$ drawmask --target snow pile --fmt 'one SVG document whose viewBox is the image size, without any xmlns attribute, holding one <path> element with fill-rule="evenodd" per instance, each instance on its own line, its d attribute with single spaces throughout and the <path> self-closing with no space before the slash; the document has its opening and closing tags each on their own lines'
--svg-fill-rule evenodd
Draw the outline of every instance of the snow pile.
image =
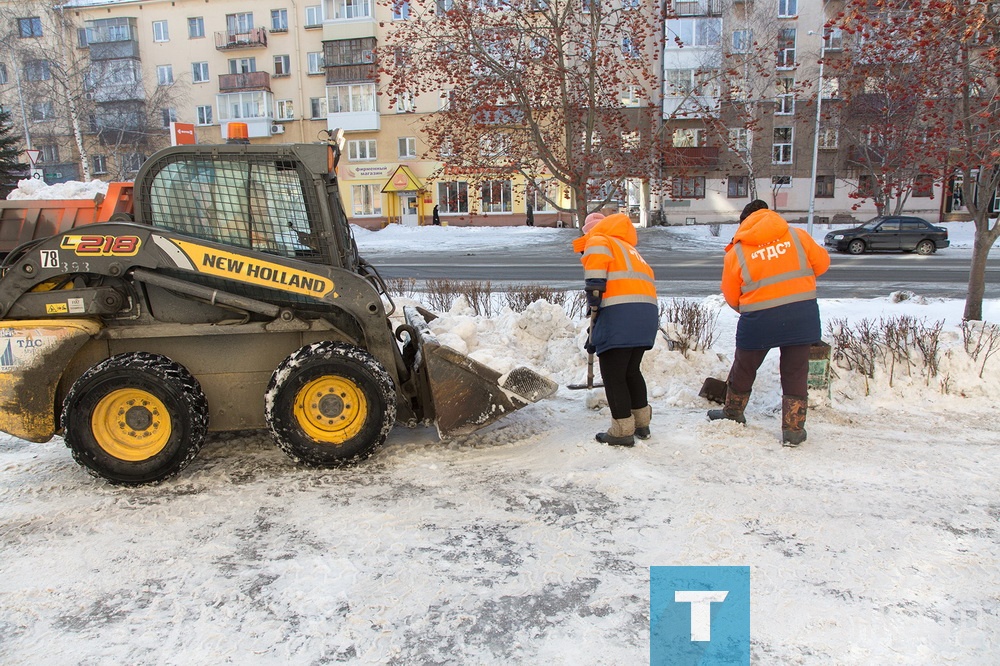
<svg viewBox="0 0 1000 666">
<path fill-rule="evenodd" d="M 93 199 L 99 195 L 103 196 L 107 194 L 108 183 L 95 179 L 87 183 L 76 181 L 70 181 L 49 185 L 40 179 L 23 179 L 18 182 L 18 187 L 10 192 L 7 197 L 8 200 Z"/>
</svg>

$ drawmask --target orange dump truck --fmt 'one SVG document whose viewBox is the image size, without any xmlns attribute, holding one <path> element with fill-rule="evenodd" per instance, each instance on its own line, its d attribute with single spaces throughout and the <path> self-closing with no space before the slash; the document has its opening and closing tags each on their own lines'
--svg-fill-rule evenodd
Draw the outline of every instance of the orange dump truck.
<svg viewBox="0 0 1000 666">
<path fill-rule="evenodd" d="M 131 221 L 133 212 L 132 183 L 110 183 L 107 195 L 97 195 L 94 199 L 0 200 L 0 258 L 4 257 L 17 247 L 24 243 L 53 236 L 78 226 L 97 222 L 120 221 Z"/>
</svg>

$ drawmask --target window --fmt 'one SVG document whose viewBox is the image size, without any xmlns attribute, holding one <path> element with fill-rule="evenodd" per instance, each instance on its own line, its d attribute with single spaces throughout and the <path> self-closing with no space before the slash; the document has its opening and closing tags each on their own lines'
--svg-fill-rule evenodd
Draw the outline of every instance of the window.
<svg viewBox="0 0 1000 666">
<path fill-rule="evenodd" d="M 438 147 L 438 155 L 441 159 L 452 157 L 454 154 L 453 138 L 450 136 L 446 136 L 442 138 Z"/>
<path fill-rule="evenodd" d="M 320 5 L 315 6 L 309 6 L 305 7 L 305 26 L 306 28 L 322 26 L 322 9 Z"/>
<path fill-rule="evenodd" d="M 196 83 L 203 83 L 209 81 L 209 62 L 194 62 L 192 65 L 192 80 Z"/>
<path fill-rule="evenodd" d="M 273 75 L 276 77 L 290 76 L 290 55 L 275 55 L 273 59 Z"/>
<path fill-rule="evenodd" d="M 393 21 L 406 20 L 409 18 L 410 11 L 409 0 L 395 0 L 392 7 L 393 11 Z"/>
<path fill-rule="evenodd" d="M 229 73 L 232 74 L 248 73 L 257 71 L 256 65 L 256 61 L 254 57 L 250 57 L 248 58 L 231 59 L 228 61 L 229 67 Z"/>
<path fill-rule="evenodd" d="M 328 108 L 330 114 L 352 112 L 371 112 L 376 111 L 375 84 L 371 83 L 353 84 L 328 86 Z"/>
<path fill-rule="evenodd" d="M 816 178 L 816 187 L 815 196 L 818 198 L 830 198 L 834 197 L 835 180 L 835 176 L 831 175 L 818 175 Z"/>
<path fill-rule="evenodd" d="M 672 198 L 705 198 L 705 176 L 697 176 L 695 177 L 674 177 L 672 180 Z"/>
<path fill-rule="evenodd" d="M 795 79 L 791 77 L 779 77 L 776 82 L 776 100 L 775 113 L 779 115 L 790 115 L 794 113 L 794 101 Z"/>
<path fill-rule="evenodd" d="M 39 146 L 40 154 L 38 160 L 39 162 L 53 164 L 59 162 L 59 151 L 57 145 L 51 144 L 53 145 L 45 145 Z"/>
<path fill-rule="evenodd" d="M 502 134 L 494 134 L 479 137 L 479 152 L 482 157 L 498 157 L 507 153 L 509 148 L 509 136 Z"/>
<path fill-rule="evenodd" d="M 751 29 L 742 29 L 740 30 L 735 30 L 732 34 L 732 53 L 747 53 L 750 51 L 753 41 L 753 34 Z"/>
<path fill-rule="evenodd" d="M 838 143 L 839 133 L 837 128 L 820 128 L 818 149 L 829 150 L 834 150 L 838 148 Z"/>
<path fill-rule="evenodd" d="M 347 19 L 372 18 L 372 0 L 325 0 L 328 9 L 327 15 L 337 19 Z"/>
<path fill-rule="evenodd" d="M 78 47 L 83 48 L 89 47 L 87 32 L 87 28 L 77 28 L 77 43 Z"/>
<path fill-rule="evenodd" d="M 133 39 L 131 27 L 128 18 L 123 18 L 97 19 L 89 22 L 89 27 L 86 28 L 87 34 L 86 40 L 88 44 L 101 43 L 107 43 L 121 41 L 129 41 Z"/>
<path fill-rule="evenodd" d="M 630 36 L 627 35 L 622 37 L 621 46 L 623 56 L 628 59 L 637 59 L 641 57 L 641 44 L 634 42 Z"/>
<path fill-rule="evenodd" d="M 53 120 L 55 116 L 54 111 L 54 105 L 52 101 L 36 101 L 31 103 L 31 117 L 33 121 L 48 121 Z"/>
<path fill-rule="evenodd" d="M 822 99 L 826 100 L 831 99 L 839 98 L 839 78 L 835 77 L 824 77 L 822 81 L 821 90 Z"/>
<path fill-rule="evenodd" d="M 157 79 L 159 87 L 173 84 L 174 80 L 172 69 L 172 65 L 163 65 L 161 66 L 157 66 Z"/>
<path fill-rule="evenodd" d="M 751 142 L 751 132 L 746 128 L 729 128 L 729 144 L 731 149 L 737 152 L 749 153 Z"/>
<path fill-rule="evenodd" d="M 348 141 L 348 158 L 350 161 L 377 160 L 377 155 L 376 140 L 372 139 L 366 140 L 356 140 Z"/>
<path fill-rule="evenodd" d="M 623 107 L 639 107 L 641 100 L 641 92 L 639 86 L 631 85 L 625 88 L 621 93 L 620 99 Z"/>
<path fill-rule="evenodd" d="M 824 40 L 823 49 L 831 51 L 841 51 L 843 48 L 843 32 L 841 28 L 827 28 L 824 33 Z"/>
<path fill-rule="evenodd" d="M 381 216 L 382 212 L 380 187 L 376 184 L 363 184 L 359 185 L 352 185 L 352 192 L 353 214 L 355 217 L 376 216 Z"/>
<path fill-rule="evenodd" d="M 863 174 L 859 176 L 857 190 L 857 194 L 862 197 L 873 197 L 877 188 L 876 178 L 870 174 Z"/>
<path fill-rule="evenodd" d="M 145 156 L 140 153 L 126 153 L 120 157 L 120 162 L 124 171 L 129 172 L 134 172 L 139 170 L 145 160 Z"/>
<path fill-rule="evenodd" d="M 797 0 L 778 0 L 778 17 L 793 17 L 797 15 Z"/>
<path fill-rule="evenodd" d="M 773 128 L 772 160 L 773 164 L 792 164 L 792 150 L 793 128 Z"/>
<path fill-rule="evenodd" d="M 209 105 L 196 106 L 196 116 L 198 125 L 213 125 L 213 107 Z"/>
<path fill-rule="evenodd" d="M 780 29 L 778 36 L 777 49 L 777 68 L 794 68 L 796 52 L 795 44 L 796 38 L 796 30 L 793 28 Z"/>
<path fill-rule="evenodd" d="M 28 18 L 21 18 L 17 19 L 18 23 L 19 35 L 22 38 L 37 37 L 42 37 L 42 26 L 40 17 L 32 17 Z"/>
<path fill-rule="evenodd" d="M 408 113 L 415 111 L 414 93 L 408 91 L 400 94 L 396 101 L 396 113 Z"/>
<path fill-rule="evenodd" d="M 726 195 L 731 199 L 742 199 L 750 196 L 750 176 L 729 176 L 728 191 Z"/>
<path fill-rule="evenodd" d="M 672 136 L 672 144 L 674 148 L 697 147 L 704 145 L 704 130 L 700 128 L 695 129 L 676 129 Z"/>
<path fill-rule="evenodd" d="M 438 182 L 438 196 L 439 212 L 442 214 L 449 214 L 468 213 L 468 183 L 459 181 Z"/>
<path fill-rule="evenodd" d="M 772 187 L 791 186 L 791 177 L 787 175 L 780 176 L 772 176 L 771 181 Z"/>
<path fill-rule="evenodd" d="M 96 175 L 107 174 L 106 156 L 102 155 L 93 155 L 91 158 L 91 170 L 92 174 Z"/>
<path fill-rule="evenodd" d="M 290 120 L 294 119 L 294 107 L 293 100 L 289 99 L 285 99 L 276 101 L 276 119 L 281 120 Z"/>
<path fill-rule="evenodd" d="M 287 32 L 288 28 L 288 24 L 287 9 L 271 10 L 271 32 Z"/>
<path fill-rule="evenodd" d="M 171 123 L 177 121 L 175 109 L 171 108 L 161 108 L 161 115 L 162 125 L 165 129 L 169 128 Z"/>
<path fill-rule="evenodd" d="M 322 74 L 324 64 L 322 52 L 309 52 L 307 55 L 307 73 L 311 75 Z"/>
<path fill-rule="evenodd" d="M 398 137 L 398 154 L 400 158 L 414 158 L 417 156 L 416 149 L 416 141 L 415 137 Z"/>
<path fill-rule="evenodd" d="M 327 114 L 327 99 L 325 98 L 310 98 L 310 118 L 324 118 Z"/>
<path fill-rule="evenodd" d="M 25 62 L 24 69 L 26 81 L 39 81 L 51 79 L 51 73 L 49 61 L 45 60 L 33 60 Z"/>
<path fill-rule="evenodd" d="M 480 189 L 481 197 L 481 211 L 484 213 L 507 213 L 511 212 L 511 197 L 512 187 L 510 179 L 502 180 L 484 181 L 481 185 Z"/>
<path fill-rule="evenodd" d="M 918 174 L 915 178 L 911 196 L 923 198 L 928 198 L 933 196 L 934 177 L 929 174 Z"/>
<path fill-rule="evenodd" d="M 242 13 L 226 14 L 227 33 L 230 35 L 244 34 L 248 33 L 254 29 L 253 12 L 240 12 Z"/>
<path fill-rule="evenodd" d="M 670 49 L 688 48 L 694 46 L 718 46 L 721 40 L 722 20 L 718 18 L 687 18 L 666 20 L 667 35 L 665 48 Z"/>
<path fill-rule="evenodd" d="M 436 6 L 436 14 L 439 15 L 452 10 L 454 5 L 454 0 L 436 0 L 435 4 Z"/>
<path fill-rule="evenodd" d="M 260 91 L 223 94 L 217 95 L 219 116 L 220 121 L 240 120 L 251 118 L 266 118 L 270 116 L 271 110 L 270 94 Z"/>
<path fill-rule="evenodd" d="M 203 17 L 190 17 L 188 20 L 188 29 L 189 39 L 205 38 L 205 33 L 204 21 Z"/>
<path fill-rule="evenodd" d="M 0 63 L 0 85 L 8 84 L 8 74 L 6 66 L 4 63 Z"/>
<path fill-rule="evenodd" d="M 154 42 L 165 42 L 169 41 L 168 21 L 154 21 L 152 24 Z"/>
</svg>

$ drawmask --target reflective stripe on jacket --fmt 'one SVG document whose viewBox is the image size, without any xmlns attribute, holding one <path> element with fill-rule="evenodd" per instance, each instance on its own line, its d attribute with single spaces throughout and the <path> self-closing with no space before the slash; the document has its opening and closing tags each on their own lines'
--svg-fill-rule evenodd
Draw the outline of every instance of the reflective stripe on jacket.
<svg viewBox="0 0 1000 666">
<path fill-rule="evenodd" d="M 816 276 L 823 274 L 829 268 L 830 256 L 804 230 L 791 228 L 781 216 L 770 210 L 760 210 L 748 216 L 740 226 L 727 250 L 722 279 L 722 290 L 727 302 L 741 313 L 752 312 L 816 298 Z"/>
</svg>

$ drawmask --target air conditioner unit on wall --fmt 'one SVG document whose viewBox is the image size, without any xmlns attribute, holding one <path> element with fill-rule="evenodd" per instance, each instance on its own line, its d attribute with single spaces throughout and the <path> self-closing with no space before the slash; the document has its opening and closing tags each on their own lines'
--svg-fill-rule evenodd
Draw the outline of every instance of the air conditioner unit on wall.
<svg viewBox="0 0 1000 666">
<path fill-rule="evenodd" d="M 280 134 L 284 133 L 285 129 L 283 125 L 279 124 L 271 124 L 271 134 Z"/>
</svg>

